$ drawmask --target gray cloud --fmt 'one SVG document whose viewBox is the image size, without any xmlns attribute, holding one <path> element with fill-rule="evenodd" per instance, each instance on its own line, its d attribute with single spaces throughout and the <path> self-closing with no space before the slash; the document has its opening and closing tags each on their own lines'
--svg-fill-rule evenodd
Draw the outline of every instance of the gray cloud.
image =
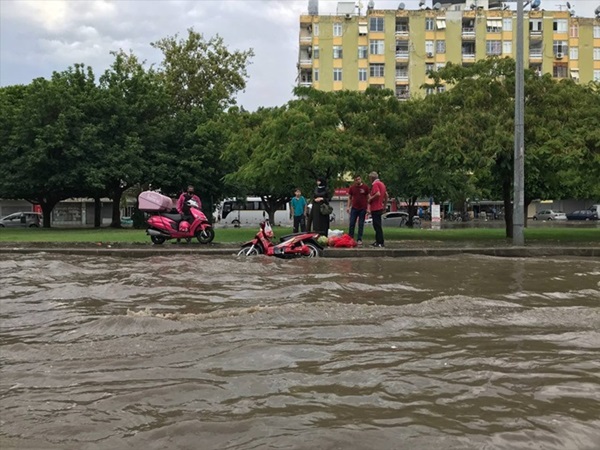
<svg viewBox="0 0 600 450">
<path fill-rule="evenodd" d="M 291 91 L 296 83 L 298 48 L 298 20 L 300 14 L 307 11 L 308 0 L 47 0 L 0 0 L 0 85 L 26 84 L 36 77 L 49 77 L 53 71 L 62 71 L 76 62 L 92 66 L 97 77 L 114 61 L 109 52 L 120 49 L 131 50 L 141 59 L 153 65 L 160 62 L 161 54 L 151 47 L 150 43 L 164 37 L 178 34 L 183 37 L 190 26 L 208 38 L 220 34 L 230 49 L 254 49 L 255 55 L 249 68 L 249 78 L 246 90 L 238 95 L 238 103 L 251 110 L 261 106 L 274 106 L 283 104 L 292 98 Z M 337 1 L 320 0 L 320 12 L 326 14 L 335 12 Z M 575 2 L 578 13 L 592 14 L 594 2 Z M 398 7 L 399 1 L 375 0 L 375 8 L 392 9 Z M 418 0 L 404 0 L 408 8 L 416 8 Z M 369 0 L 362 0 L 364 7 Z"/>
</svg>

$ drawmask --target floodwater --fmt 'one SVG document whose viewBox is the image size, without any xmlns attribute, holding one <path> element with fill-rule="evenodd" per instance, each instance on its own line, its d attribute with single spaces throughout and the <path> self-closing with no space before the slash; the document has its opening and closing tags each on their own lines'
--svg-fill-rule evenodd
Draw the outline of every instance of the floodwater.
<svg viewBox="0 0 600 450">
<path fill-rule="evenodd" d="M 519 259 L 467 256 L 436 258 L 378 258 L 295 260 L 212 258 L 193 256 L 132 259 L 43 255 L 4 256 L 0 263 L 0 448 L 5 449 L 512 449 L 596 449 L 600 447 L 600 261 L 589 258 Z"/>
</svg>

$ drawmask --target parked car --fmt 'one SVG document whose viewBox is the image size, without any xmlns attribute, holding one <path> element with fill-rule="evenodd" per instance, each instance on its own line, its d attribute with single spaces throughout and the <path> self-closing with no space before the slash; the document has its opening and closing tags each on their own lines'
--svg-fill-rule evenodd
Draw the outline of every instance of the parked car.
<svg viewBox="0 0 600 450">
<path fill-rule="evenodd" d="M 382 214 L 382 227 L 400 227 L 405 225 L 408 221 L 408 213 L 403 211 L 395 211 L 393 212 L 389 212 Z M 416 216 L 412 218 L 415 225 L 419 225 L 421 222 L 420 217 Z M 372 225 L 372 218 L 370 217 L 365 220 L 365 225 Z"/>
<path fill-rule="evenodd" d="M 570 220 L 587 220 L 585 221 L 594 220 L 598 220 L 598 213 L 594 211 L 587 209 L 589 210 L 578 210 L 571 213 L 567 214 L 567 219 Z"/>
<path fill-rule="evenodd" d="M 533 220 L 567 220 L 567 217 L 565 213 L 561 211 L 557 211 L 548 209 L 544 210 L 540 210 L 533 216 Z"/>
<path fill-rule="evenodd" d="M 39 227 L 42 221 L 41 213 L 33 212 L 17 212 L 4 217 L 5 218 L 0 219 L 0 228 L 9 227 L 26 227 L 35 228 Z"/>
</svg>

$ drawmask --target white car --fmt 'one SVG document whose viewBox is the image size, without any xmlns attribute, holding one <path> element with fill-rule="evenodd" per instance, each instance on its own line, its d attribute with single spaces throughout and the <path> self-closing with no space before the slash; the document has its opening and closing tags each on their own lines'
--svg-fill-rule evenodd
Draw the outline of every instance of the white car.
<svg viewBox="0 0 600 450">
<path fill-rule="evenodd" d="M 533 216 L 533 220 L 567 220 L 567 217 L 565 213 L 561 211 L 549 210 L 540 210 Z"/>
<path fill-rule="evenodd" d="M 408 221 L 408 213 L 403 211 L 395 211 L 393 212 L 389 212 L 382 214 L 382 227 L 400 227 L 405 226 Z M 418 216 L 414 216 L 413 221 L 414 225 L 420 225 L 421 221 Z M 370 217 L 365 220 L 365 225 L 372 225 L 372 218 Z"/>
</svg>

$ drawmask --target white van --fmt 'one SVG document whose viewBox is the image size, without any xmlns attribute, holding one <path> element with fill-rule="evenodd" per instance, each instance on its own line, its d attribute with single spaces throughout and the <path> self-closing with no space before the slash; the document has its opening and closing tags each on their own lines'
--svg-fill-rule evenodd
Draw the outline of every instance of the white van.
<svg viewBox="0 0 600 450">
<path fill-rule="evenodd" d="M 263 220 L 268 219 L 268 215 L 265 210 L 263 200 L 259 197 L 248 197 L 244 199 L 227 199 L 222 201 L 217 212 L 217 216 L 221 225 L 230 225 L 235 227 L 257 225 Z M 275 225 L 291 226 L 292 222 L 290 218 L 290 206 L 287 202 L 284 209 L 283 207 L 275 212 Z"/>
</svg>

